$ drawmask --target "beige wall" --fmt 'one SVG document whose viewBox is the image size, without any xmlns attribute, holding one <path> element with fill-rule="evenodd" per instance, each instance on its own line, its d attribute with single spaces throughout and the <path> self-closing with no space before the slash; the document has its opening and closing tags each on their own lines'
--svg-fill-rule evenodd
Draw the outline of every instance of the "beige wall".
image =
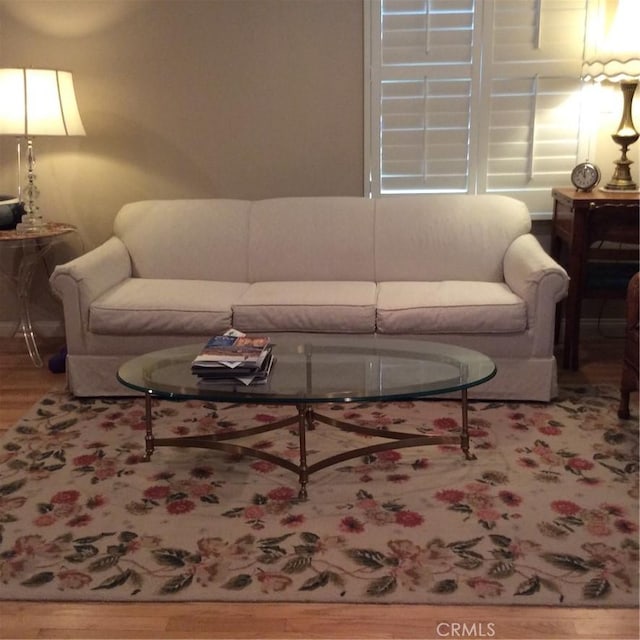
<svg viewBox="0 0 640 640">
<path fill-rule="evenodd" d="M 224 197 L 252 199 L 296 195 L 362 195 L 363 189 L 363 0 L 10 0 L 0 2 L 0 66 L 60 68 L 73 71 L 78 102 L 87 134 L 84 138 L 43 138 L 36 141 L 41 210 L 45 217 L 77 224 L 81 235 L 69 252 L 93 247 L 108 237 L 115 212 L 127 201 L 150 198 Z M 0 136 L 0 193 L 16 193 L 14 139 Z M 15 301 L 0 281 L 0 321 L 15 316 Z M 58 313 L 55 301 L 46 299 L 46 290 L 33 301 L 36 318 Z"/>
</svg>

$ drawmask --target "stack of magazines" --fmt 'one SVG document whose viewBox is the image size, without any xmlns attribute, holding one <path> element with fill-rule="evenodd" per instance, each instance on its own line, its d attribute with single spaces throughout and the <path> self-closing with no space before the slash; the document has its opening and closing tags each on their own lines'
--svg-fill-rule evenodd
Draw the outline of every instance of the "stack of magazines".
<svg viewBox="0 0 640 640">
<path fill-rule="evenodd" d="M 219 382 L 238 381 L 246 385 L 251 384 L 264 383 L 267 379 L 273 363 L 272 345 L 269 337 L 263 336 L 253 337 L 241 335 L 227 334 L 212 337 L 192 362 L 191 371 L 204 382 Z"/>
</svg>

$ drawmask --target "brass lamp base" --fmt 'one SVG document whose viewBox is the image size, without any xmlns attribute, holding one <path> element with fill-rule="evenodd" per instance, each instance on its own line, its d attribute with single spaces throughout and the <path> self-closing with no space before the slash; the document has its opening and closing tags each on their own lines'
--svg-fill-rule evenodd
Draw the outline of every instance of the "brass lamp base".
<svg viewBox="0 0 640 640">
<path fill-rule="evenodd" d="M 621 155 L 619 159 L 615 161 L 616 168 L 611 179 L 605 186 L 605 190 L 610 191 L 637 191 L 638 187 L 631 177 L 630 165 L 634 162 L 628 159 L 627 155 L 628 147 L 640 138 L 640 134 L 635 129 L 632 118 L 632 100 L 639 81 L 623 81 L 620 83 L 624 101 L 622 117 L 617 132 L 612 134 L 612 138 L 621 148 Z"/>
</svg>

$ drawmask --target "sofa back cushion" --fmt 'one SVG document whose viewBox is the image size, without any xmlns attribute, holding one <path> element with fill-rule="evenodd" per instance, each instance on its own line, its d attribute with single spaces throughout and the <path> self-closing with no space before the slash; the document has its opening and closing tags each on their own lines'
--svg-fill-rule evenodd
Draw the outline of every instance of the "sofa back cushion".
<svg viewBox="0 0 640 640">
<path fill-rule="evenodd" d="M 246 201 L 217 199 L 167 200 L 134 202 L 126 205 L 119 211 L 114 222 L 114 232 L 124 243 L 129 251 L 132 263 L 132 273 L 135 277 L 225 281 L 232 282 L 248 282 L 248 236 L 250 203 Z"/>
<path fill-rule="evenodd" d="M 530 231 L 531 219 L 526 205 L 516 199 L 495 195 L 460 195 L 456 194 L 381 198 L 376 201 L 375 248 L 376 281 L 430 281 L 453 280 L 503 282 L 503 257 L 508 247 L 515 238 Z"/>
<path fill-rule="evenodd" d="M 297 281 L 429 281 L 452 280 L 502 282 L 503 276 L 502 261 L 507 248 L 515 238 L 530 231 L 531 223 L 527 208 L 522 202 L 505 196 L 430 195 L 372 199 L 357 197 L 335 197 L 281 198 L 251 202 L 240 200 L 208 199 L 144 201 L 126 204 L 115 217 L 114 232 L 125 244 L 130 254 L 133 277 L 241 282 Z"/>
<path fill-rule="evenodd" d="M 284 198 L 259 201 L 252 204 L 251 213 L 249 254 L 249 276 L 251 282 L 304 280 L 311 281 L 374 281 L 373 200 L 357 197 L 311 197 L 307 198 Z"/>
</svg>

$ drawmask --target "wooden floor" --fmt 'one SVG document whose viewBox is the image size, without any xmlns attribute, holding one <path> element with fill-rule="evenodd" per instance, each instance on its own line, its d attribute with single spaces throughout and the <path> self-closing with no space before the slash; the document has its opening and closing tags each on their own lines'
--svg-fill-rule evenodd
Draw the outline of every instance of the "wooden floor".
<svg viewBox="0 0 640 640">
<path fill-rule="evenodd" d="M 571 639 L 586 640 L 638 640 L 638 609 L 576 609 L 541 607 L 439 607 L 424 605 L 223 604 L 199 603 L 143 604 L 0 602 L 0 638 L 54 638 L 77 639 L 102 638 L 151 638 L 155 639 L 192 638 L 346 638 L 350 639 L 399 638 L 437 639 L 442 638 L 494 638 L 502 640 L 534 639 L 539 640 Z M 53 386 L 64 387 L 64 376 L 33 367 L 21 340 L 0 338 L 0 430 L 8 428 Z M 580 372 L 559 372 L 560 383 L 619 384 L 622 340 L 594 335 L 582 345 Z M 40 343 L 44 355 L 54 353 L 60 346 L 60 341 L 50 339 Z M 633 394 L 632 416 L 638 417 L 638 395 Z"/>
</svg>

